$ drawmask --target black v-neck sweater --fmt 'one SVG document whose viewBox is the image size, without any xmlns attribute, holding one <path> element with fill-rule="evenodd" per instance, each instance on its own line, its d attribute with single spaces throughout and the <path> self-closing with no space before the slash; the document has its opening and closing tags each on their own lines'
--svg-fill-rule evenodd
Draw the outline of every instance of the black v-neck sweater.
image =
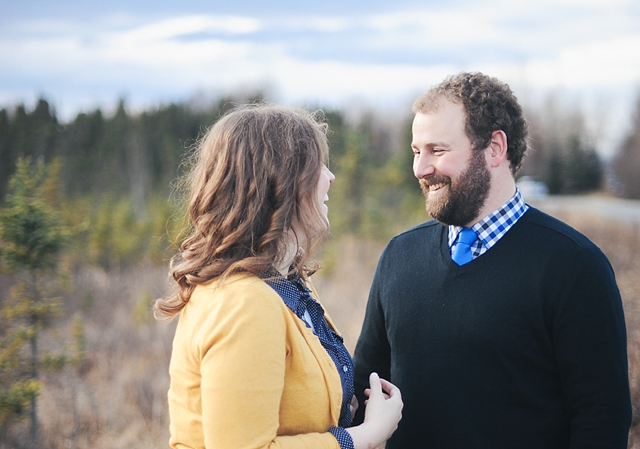
<svg viewBox="0 0 640 449">
<path fill-rule="evenodd" d="M 487 253 L 460 267 L 452 261 L 447 246 L 447 227 L 431 221 L 396 236 L 383 252 L 372 285 L 363 328 L 355 350 L 356 392 L 362 405 L 370 371 L 375 371 L 400 387 L 405 405 L 399 428 L 387 444 L 387 449 L 495 449 L 626 448 L 631 416 L 626 350 L 626 333 L 621 300 L 611 266 L 601 251 L 582 234 L 532 207 Z"/>
</svg>

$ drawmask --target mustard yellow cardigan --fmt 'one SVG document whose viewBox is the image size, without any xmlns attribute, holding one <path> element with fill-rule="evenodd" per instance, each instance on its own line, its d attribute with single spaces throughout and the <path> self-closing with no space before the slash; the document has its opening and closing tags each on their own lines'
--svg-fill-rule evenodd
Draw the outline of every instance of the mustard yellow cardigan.
<svg viewBox="0 0 640 449">
<path fill-rule="evenodd" d="M 170 445 L 177 449 L 232 449 L 279 448 L 340 449 L 338 442 L 327 430 L 338 423 L 342 399 L 341 381 L 334 363 L 315 335 L 284 303 L 278 294 L 258 277 L 247 275 L 234 275 L 222 283 L 216 280 L 196 288 L 185 308 L 181 311 L 174 339 L 170 368 L 171 383 L 168 395 L 170 419 Z"/>
</svg>

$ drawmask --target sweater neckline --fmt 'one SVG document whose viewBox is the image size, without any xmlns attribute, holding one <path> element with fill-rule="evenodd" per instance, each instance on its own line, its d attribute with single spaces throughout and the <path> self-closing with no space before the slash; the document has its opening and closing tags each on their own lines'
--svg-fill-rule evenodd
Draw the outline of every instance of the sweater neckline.
<svg viewBox="0 0 640 449">
<path fill-rule="evenodd" d="M 529 207 L 528 209 L 509 230 L 505 235 L 504 235 L 487 251 L 471 261 L 461 266 L 457 264 L 452 260 L 448 245 L 448 226 L 441 224 L 437 224 L 440 228 L 440 256 L 442 264 L 449 270 L 460 271 L 466 271 L 472 268 L 486 263 L 485 261 L 493 258 L 493 254 L 497 253 L 496 249 L 498 249 L 511 239 L 524 222 L 528 220 L 530 213 L 535 208 Z"/>
</svg>

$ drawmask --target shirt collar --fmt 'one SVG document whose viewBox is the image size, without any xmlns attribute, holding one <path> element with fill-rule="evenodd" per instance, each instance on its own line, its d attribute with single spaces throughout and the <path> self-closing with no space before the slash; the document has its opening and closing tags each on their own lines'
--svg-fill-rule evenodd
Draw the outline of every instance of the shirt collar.
<svg viewBox="0 0 640 449">
<path fill-rule="evenodd" d="M 513 197 L 502 206 L 489 215 L 470 227 L 475 231 L 486 250 L 493 246 L 522 216 L 530 207 L 525 203 L 519 188 L 516 185 L 516 191 Z M 451 225 L 448 228 L 448 240 L 449 248 L 451 248 L 459 233 L 464 228 Z"/>
<path fill-rule="evenodd" d="M 286 277 L 276 270 L 272 268 L 262 272 L 259 276 L 261 279 L 277 292 L 287 306 L 302 319 L 307 306 L 305 298 L 311 298 L 311 291 L 302 281 L 296 272 Z"/>
</svg>

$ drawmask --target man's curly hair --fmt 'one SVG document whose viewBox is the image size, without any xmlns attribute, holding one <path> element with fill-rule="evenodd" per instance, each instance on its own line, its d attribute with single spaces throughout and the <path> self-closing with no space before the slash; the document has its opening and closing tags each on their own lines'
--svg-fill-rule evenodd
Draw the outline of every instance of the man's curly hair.
<svg viewBox="0 0 640 449">
<path fill-rule="evenodd" d="M 413 113 L 430 113 L 438 109 L 443 99 L 463 104 L 466 114 L 465 130 L 475 150 L 485 149 L 490 143 L 492 132 L 498 130 L 504 131 L 507 137 L 508 150 L 507 155 L 513 175 L 517 173 L 521 166 L 528 147 L 528 126 L 516 97 L 508 85 L 495 78 L 479 73 L 464 72 L 448 77 L 442 82 L 432 88 L 414 102 L 412 109 Z"/>
</svg>

